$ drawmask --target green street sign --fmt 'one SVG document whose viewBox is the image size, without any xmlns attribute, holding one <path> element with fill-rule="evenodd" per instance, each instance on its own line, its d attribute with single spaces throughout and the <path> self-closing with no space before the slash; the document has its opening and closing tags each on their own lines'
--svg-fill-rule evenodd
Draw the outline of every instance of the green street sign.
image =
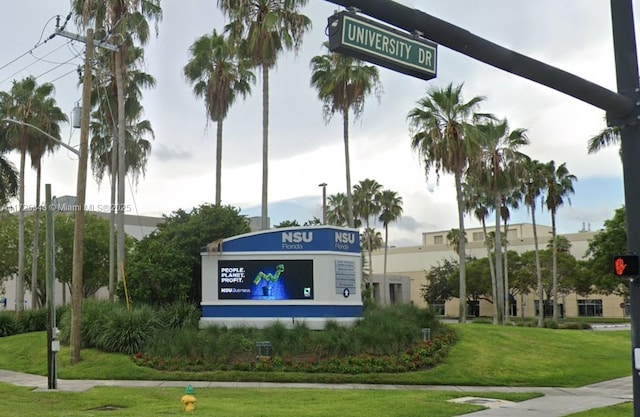
<svg viewBox="0 0 640 417">
<path fill-rule="evenodd" d="M 413 36 L 362 17 L 352 12 L 341 12 L 328 18 L 329 50 L 355 57 L 390 69 L 423 79 L 428 80 L 436 77 L 437 45 L 417 36 Z"/>
</svg>

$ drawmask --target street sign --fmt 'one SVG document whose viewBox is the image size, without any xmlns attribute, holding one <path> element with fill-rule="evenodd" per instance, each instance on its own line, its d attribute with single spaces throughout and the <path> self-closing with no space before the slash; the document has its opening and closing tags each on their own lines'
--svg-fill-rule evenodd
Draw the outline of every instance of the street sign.
<svg viewBox="0 0 640 417">
<path fill-rule="evenodd" d="M 352 12 L 346 12 L 336 13 L 328 18 L 329 51 L 355 57 L 408 75 L 428 80 L 436 77 L 437 45 L 416 35 L 411 35 L 362 17 Z"/>
<path fill-rule="evenodd" d="M 621 255 L 613 257 L 613 266 L 614 274 L 618 277 L 635 277 L 639 275 L 640 263 L 638 255 Z"/>
</svg>

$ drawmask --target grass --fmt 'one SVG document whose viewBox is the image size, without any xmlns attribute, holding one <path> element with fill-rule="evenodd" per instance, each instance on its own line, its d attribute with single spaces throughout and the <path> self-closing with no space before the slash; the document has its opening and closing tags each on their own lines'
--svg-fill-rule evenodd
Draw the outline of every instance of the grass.
<svg viewBox="0 0 640 417">
<path fill-rule="evenodd" d="M 447 403 L 447 400 L 468 395 L 460 392 L 413 391 L 329 390 L 297 389 L 259 389 L 201 388 L 196 390 L 196 413 L 202 415 L 214 415 L 218 417 L 297 417 L 301 416 L 330 417 L 337 415 L 349 417 L 423 417 L 427 409 L 429 417 L 444 417 L 455 416 L 484 409 L 475 405 Z M 98 409 L 110 406 L 109 416 L 155 417 L 159 415 L 183 415 L 180 400 L 184 390 L 180 388 L 134 388 L 98 387 L 82 393 L 35 391 L 0 383 L 0 414 L 4 417 L 20 417 L 33 414 L 36 409 L 38 417 L 66 417 L 107 415 Z M 521 401 L 537 396 L 531 394 L 498 393 L 479 393 L 474 395 L 513 401 Z"/>
<path fill-rule="evenodd" d="M 70 350 L 64 346 L 58 357 L 59 379 L 118 379 L 313 382 L 464 385 L 551 386 L 577 386 L 628 375 L 629 365 L 630 336 L 628 331 L 612 331 L 604 332 L 545 329 L 475 324 L 453 326 L 458 334 L 458 340 L 444 363 L 431 370 L 401 374 L 374 374 L 352 375 L 256 372 L 224 372 L 198 373 L 162 372 L 135 365 L 127 355 L 103 353 L 93 349 L 83 349 L 81 363 L 74 366 L 69 365 Z M 456 416 L 483 409 L 474 405 L 450 403 L 446 400 L 470 394 L 459 392 L 403 390 L 386 391 L 360 390 L 259 389 L 197 388 L 197 413 L 222 417 L 239 415 L 251 417 L 335 416 L 337 412 L 345 417 L 424 416 L 427 409 L 430 417 Z M 138 388 L 98 387 L 82 393 L 36 391 L 0 383 L 0 415 L 4 417 L 31 415 L 38 409 L 38 416 L 88 416 L 105 414 L 99 409 L 111 405 L 110 416 L 136 416 L 183 415 L 180 402 L 184 388 Z M 44 331 L 0 338 L 0 369 L 4 369 L 46 375 L 46 336 Z M 610 417 L 630 415 L 631 405 L 625 404 L 578 414 L 572 417 Z M 476 396 L 517 401 L 533 398 L 539 394 L 501 393 L 473 393 Z"/>
<path fill-rule="evenodd" d="M 613 406 L 594 409 L 578 413 L 574 413 L 566 417 L 627 417 L 633 415 L 633 404 L 629 402 Z"/>
<path fill-rule="evenodd" d="M 413 384 L 497 386 L 542 386 L 575 387 L 629 375 L 630 336 L 628 331 L 611 331 L 603 332 L 568 330 L 559 330 L 474 324 L 470 325 L 453 325 L 458 334 L 458 341 L 443 364 L 430 370 L 398 374 L 363 374 L 357 375 L 268 372 L 208 372 L 204 373 L 163 372 L 135 365 L 127 355 L 103 353 L 92 349 L 83 349 L 81 363 L 72 367 L 69 363 L 70 352 L 65 346 L 58 356 L 58 376 L 62 379 L 116 379 L 250 381 L 344 383 Z M 46 338 L 44 332 L 0 338 L 0 369 L 46 375 Z"/>
</svg>

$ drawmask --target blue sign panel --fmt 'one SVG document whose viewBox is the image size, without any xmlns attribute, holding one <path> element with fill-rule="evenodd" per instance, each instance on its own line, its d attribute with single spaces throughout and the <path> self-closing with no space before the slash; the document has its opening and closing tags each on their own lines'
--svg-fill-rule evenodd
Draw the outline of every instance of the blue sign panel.
<svg viewBox="0 0 640 417">
<path fill-rule="evenodd" d="M 336 228 L 300 228 L 296 227 L 272 230 L 236 236 L 224 240 L 221 247 L 223 253 L 234 252 L 289 252 L 312 251 L 333 251 L 351 253 L 360 253 L 360 244 L 358 231 L 352 229 Z"/>
</svg>

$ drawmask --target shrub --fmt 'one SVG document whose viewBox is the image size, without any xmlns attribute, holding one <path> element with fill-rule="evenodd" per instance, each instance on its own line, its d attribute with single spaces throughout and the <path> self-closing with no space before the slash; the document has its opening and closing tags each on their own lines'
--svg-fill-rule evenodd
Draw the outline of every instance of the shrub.
<svg viewBox="0 0 640 417">
<path fill-rule="evenodd" d="M 12 312 L 6 311 L 2 311 L 0 314 L 0 337 L 10 336 L 14 335 L 18 333 L 19 327 L 15 314 Z"/>
<path fill-rule="evenodd" d="M 438 323 L 432 312 L 427 309 L 422 309 L 410 304 L 398 304 L 384 308 L 372 309 L 366 312 L 363 319 L 354 328 L 357 337 L 360 341 L 364 352 L 372 354 L 398 354 L 408 346 L 421 341 L 422 335 L 422 328 L 431 328 L 432 336 L 438 331 Z"/>
<path fill-rule="evenodd" d="M 548 319 L 544 320 L 544 327 L 547 328 L 554 329 L 558 329 L 558 323 L 552 319 Z"/>
<path fill-rule="evenodd" d="M 188 328 L 197 329 L 201 315 L 199 309 L 191 303 L 184 300 L 182 300 L 161 308 L 157 313 L 157 318 L 162 328 L 170 330 L 175 329 Z"/>
<path fill-rule="evenodd" d="M 41 308 L 39 309 L 31 309 L 23 310 L 23 312 L 17 316 L 18 332 L 23 333 L 42 331 L 46 330 L 47 324 L 47 308 Z"/>
<path fill-rule="evenodd" d="M 103 323 L 100 327 L 100 333 L 94 337 L 95 347 L 103 351 L 131 354 L 140 352 L 146 342 L 152 338 L 156 333 L 159 327 L 156 316 L 151 308 L 147 306 L 142 306 L 134 308 L 130 311 L 121 306 L 118 308 L 114 308 L 108 317 L 103 318 Z"/>
</svg>

